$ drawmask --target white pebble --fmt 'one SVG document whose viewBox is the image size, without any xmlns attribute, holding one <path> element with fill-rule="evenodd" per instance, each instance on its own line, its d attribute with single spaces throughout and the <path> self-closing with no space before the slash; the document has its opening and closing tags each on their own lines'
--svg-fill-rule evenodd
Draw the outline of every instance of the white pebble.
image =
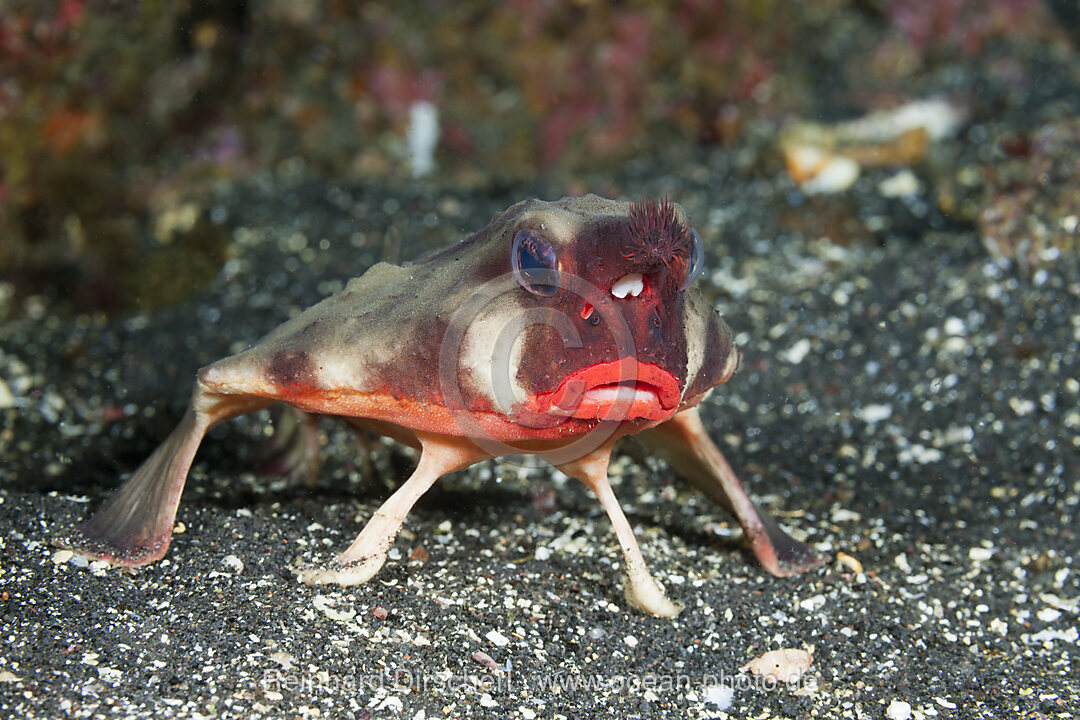
<svg viewBox="0 0 1080 720">
<path fill-rule="evenodd" d="M 1063 641 L 1075 644 L 1080 640 L 1080 631 L 1074 626 L 1065 631 L 1048 628 L 1023 639 L 1030 644 L 1035 644 L 1052 643 L 1058 641 Z"/>
<path fill-rule="evenodd" d="M 404 709 L 402 700 L 396 696 L 389 696 L 376 708 L 389 710 L 397 714 L 401 714 Z"/>
<path fill-rule="evenodd" d="M 811 349 L 811 344 L 808 339 L 804 338 L 798 341 L 788 350 L 781 354 L 782 359 L 792 364 L 797 364 L 801 363 L 809 353 Z"/>
<path fill-rule="evenodd" d="M 1014 397 L 1009 399 L 1008 404 L 1017 416 L 1022 417 L 1034 413 L 1036 406 L 1034 402 L 1028 399 L 1023 399 Z"/>
<path fill-rule="evenodd" d="M 1060 618 L 1062 614 L 1061 612 L 1054 608 L 1047 607 L 1039 610 L 1036 616 L 1040 620 L 1044 622 L 1054 622 Z"/>
<path fill-rule="evenodd" d="M 236 556 L 230 554 L 223 559 L 223 563 L 229 570 L 235 574 L 240 574 L 244 568 L 243 562 Z"/>
<path fill-rule="evenodd" d="M 870 404 L 861 408 L 858 412 L 858 416 L 865 422 L 869 424 L 874 424 L 890 417 L 893 410 L 891 404 Z"/>
<path fill-rule="evenodd" d="M 497 647 L 504 647 L 510 644 L 510 640 L 505 636 L 496 630 L 492 630 L 484 636 Z"/>
<path fill-rule="evenodd" d="M 434 154 L 439 138 L 439 115 L 437 107 L 433 103 L 426 101 L 417 101 L 409 108 L 409 120 L 406 139 L 408 149 L 410 169 L 413 177 L 420 177 L 430 174 L 435 168 Z"/>
<path fill-rule="evenodd" d="M 958 336 L 964 334 L 966 328 L 964 321 L 957 317 L 950 317 L 946 319 L 943 327 L 945 335 Z"/>
<path fill-rule="evenodd" d="M 703 694 L 703 699 L 706 704 L 710 704 L 715 706 L 717 711 L 725 711 L 730 707 L 733 701 L 734 693 L 734 688 L 726 685 L 714 685 L 705 688 Z"/>
<path fill-rule="evenodd" d="M 890 720 L 907 720 L 911 717 L 912 711 L 911 705 L 908 702 L 900 700 L 892 700 L 886 710 L 886 717 Z"/>
<path fill-rule="evenodd" d="M 58 550 L 52 555 L 51 559 L 54 564 L 59 565 L 66 563 L 73 558 L 74 554 L 71 550 L 61 549 L 63 550 Z"/>
<path fill-rule="evenodd" d="M 1055 608 L 1071 613 L 1076 614 L 1080 613 L 1080 598 L 1069 599 L 1050 593 L 1040 594 L 1040 598 L 1042 602 Z M 1068 568 L 1064 568 L 1056 573 L 1055 582 L 1060 586 L 1063 584 L 1069 573 Z"/>
<path fill-rule="evenodd" d="M 856 512 L 837 505 L 830 508 L 830 519 L 833 523 L 854 522 L 861 520 L 861 515 Z"/>
<path fill-rule="evenodd" d="M 5 381 L 0 378 L 0 409 L 6 409 L 14 407 L 15 403 L 15 398 Z"/>
<path fill-rule="evenodd" d="M 908 464 L 913 462 L 919 464 L 928 464 L 938 462 L 944 457 L 943 452 L 935 448 L 929 448 L 919 444 L 914 444 L 908 448 L 900 451 L 898 455 L 898 461 L 903 464 Z"/>
<path fill-rule="evenodd" d="M 893 198 L 916 195 L 921 191 L 921 184 L 916 176 L 909 169 L 905 169 L 882 181 L 878 185 L 878 193 L 884 197 Z"/>
</svg>

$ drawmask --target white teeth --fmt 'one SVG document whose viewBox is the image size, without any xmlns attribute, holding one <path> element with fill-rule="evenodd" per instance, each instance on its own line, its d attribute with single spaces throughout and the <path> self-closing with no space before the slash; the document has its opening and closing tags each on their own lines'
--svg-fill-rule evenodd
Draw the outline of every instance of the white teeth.
<svg viewBox="0 0 1080 720">
<path fill-rule="evenodd" d="M 633 273 L 624 276 L 612 285 L 611 290 L 612 295 L 620 299 L 625 298 L 628 294 L 636 298 L 644 289 L 643 279 L 641 274 Z"/>
</svg>

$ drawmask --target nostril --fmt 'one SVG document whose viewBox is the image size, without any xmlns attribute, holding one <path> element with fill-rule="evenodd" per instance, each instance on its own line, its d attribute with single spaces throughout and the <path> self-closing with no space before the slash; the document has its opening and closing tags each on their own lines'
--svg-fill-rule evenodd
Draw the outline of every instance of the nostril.
<svg viewBox="0 0 1080 720">
<path fill-rule="evenodd" d="M 621 299 L 629 295 L 636 297 L 644 290 L 644 285 L 642 275 L 638 273 L 632 273 L 624 276 L 614 283 L 611 288 L 612 295 Z"/>
</svg>

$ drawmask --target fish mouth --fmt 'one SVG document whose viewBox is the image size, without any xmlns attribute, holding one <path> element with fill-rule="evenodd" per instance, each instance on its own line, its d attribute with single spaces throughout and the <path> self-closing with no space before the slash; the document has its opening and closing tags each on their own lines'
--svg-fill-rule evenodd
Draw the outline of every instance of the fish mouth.
<svg viewBox="0 0 1080 720">
<path fill-rule="evenodd" d="M 678 380 L 671 373 L 655 365 L 642 363 L 634 358 L 622 358 L 582 369 L 568 376 L 555 391 L 537 396 L 533 403 L 535 411 L 561 416 L 592 420 L 617 421 L 638 419 L 655 421 L 664 420 L 673 415 L 681 396 Z"/>
</svg>

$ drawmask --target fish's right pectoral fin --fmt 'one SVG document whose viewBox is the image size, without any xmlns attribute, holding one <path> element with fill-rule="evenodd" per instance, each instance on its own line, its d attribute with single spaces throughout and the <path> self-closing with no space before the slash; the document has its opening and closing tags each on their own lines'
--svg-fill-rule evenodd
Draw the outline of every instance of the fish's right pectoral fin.
<svg viewBox="0 0 1080 720">
<path fill-rule="evenodd" d="M 81 555 L 121 567 L 139 567 L 161 559 L 168 549 L 179 502 L 192 461 L 206 432 L 218 422 L 262 407 L 270 402 L 259 398 L 214 394 L 200 384 L 196 385 L 191 404 L 180 423 L 169 436 L 137 469 L 105 504 L 81 526 L 73 537 L 56 543 Z"/>
<path fill-rule="evenodd" d="M 80 554 L 118 566 L 137 567 L 162 559 L 168 548 L 178 504 L 192 460 L 207 429 L 195 410 L 189 409 L 180 424 L 104 505 L 80 527 L 77 536 L 61 544 Z"/>
</svg>

